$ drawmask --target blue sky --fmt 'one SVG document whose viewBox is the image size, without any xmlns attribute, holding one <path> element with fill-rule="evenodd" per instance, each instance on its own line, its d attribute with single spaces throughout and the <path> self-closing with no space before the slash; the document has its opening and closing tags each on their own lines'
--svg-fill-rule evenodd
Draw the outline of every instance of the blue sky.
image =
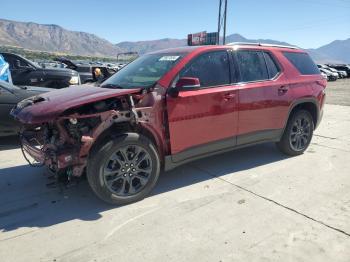
<svg viewBox="0 0 350 262">
<path fill-rule="evenodd" d="M 217 30 L 218 0 L 96 0 L 59 0 L 55 1 L 41 0 L 8 0 L 1 3 L 1 18 L 22 21 L 29 21 L 47 24 L 57 24 L 69 30 L 82 31 L 93 33 L 114 43 L 125 41 L 150 40 L 164 38 L 185 38 L 188 33 L 206 30 L 209 32 Z M 228 0 L 227 34 L 238 33 L 250 39 L 266 38 L 288 42 L 306 48 L 313 48 L 321 46 L 337 39 L 345 39 L 350 38 L 350 0 Z"/>
</svg>

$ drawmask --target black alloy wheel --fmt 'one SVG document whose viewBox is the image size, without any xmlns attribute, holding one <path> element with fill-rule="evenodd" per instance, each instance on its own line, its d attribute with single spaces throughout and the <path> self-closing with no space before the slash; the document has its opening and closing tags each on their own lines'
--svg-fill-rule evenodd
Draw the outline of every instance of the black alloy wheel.
<svg viewBox="0 0 350 262">
<path fill-rule="evenodd" d="M 150 154 L 145 149 L 138 145 L 127 145 L 116 150 L 109 158 L 106 162 L 103 172 L 103 178 L 109 190 L 119 196 L 131 196 L 140 192 L 147 184 L 151 176 L 152 166 L 152 162 Z"/>
<path fill-rule="evenodd" d="M 158 179 L 160 172 L 160 161 L 158 153 L 153 143 L 146 137 L 140 134 L 134 133 L 124 133 L 111 140 L 105 139 L 104 142 L 99 142 L 90 154 L 87 167 L 87 176 L 90 186 L 97 196 L 107 203 L 121 205 L 127 204 L 141 200 L 149 194 L 154 187 Z"/>
<path fill-rule="evenodd" d="M 285 154 L 291 156 L 296 156 L 304 153 L 310 144 L 313 134 L 315 124 L 311 115 L 308 111 L 304 110 L 297 110 L 299 111 L 292 112 L 280 141 L 276 143 L 279 150 Z"/>
</svg>

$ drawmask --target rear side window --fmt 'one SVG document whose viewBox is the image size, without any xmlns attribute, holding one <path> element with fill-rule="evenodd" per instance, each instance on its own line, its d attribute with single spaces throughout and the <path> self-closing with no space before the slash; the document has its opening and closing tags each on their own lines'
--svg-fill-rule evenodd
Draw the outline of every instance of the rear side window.
<svg viewBox="0 0 350 262">
<path fill-rule="evenodd" d="M 307 53 L 284 52 L 283 52 L 284 56 L 291 62 L 302 75 L 307 75 L 320 74 L 320 72 L 318 68 Z"/>
<path fill-rule="evenodd" d="M 236 52 L 237 54 L 237 62 L 240 70 L 241 78 L 240 82 L 248 82 L 265 80 L 269 79 L 267 68 L 265 62 L 263 53 L 259 51 L 258 51 L 241 50 Z"/>
<path fill-rule="evenodd" d="M 204 53 L 197 58 L 187 66 L 180 72 L 180 77 L 193 77 L 198 78 L 202 87 L 211 87 L 225 85 L 230 84 L 230 71 L 229 60 L 227 51 L 216 51 L 214 52 Z"/>
<path fill-rule="evenodd" d="M 274 78 L 279 74 L 280 70 L 276 63 L 270 54 L 266 52 L 264 52 L 264 55 L 266 63 L 267 69 L 268 69 L 269 79 L 273 79 Z"/>
</svg>

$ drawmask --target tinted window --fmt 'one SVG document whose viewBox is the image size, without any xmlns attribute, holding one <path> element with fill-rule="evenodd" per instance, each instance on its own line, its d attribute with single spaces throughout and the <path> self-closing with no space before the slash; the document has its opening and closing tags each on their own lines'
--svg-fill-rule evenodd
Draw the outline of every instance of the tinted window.
<svg viewBox="0 0 350 262">
<path fill-rule="evenodd" d="M 280 70 L 279 69 L 276 63 L 270 54 L 266 52 L 264 52 L 264 55 L 266 63 L 267 69 L 268 69 L 269 79 L 272 79 L 277 76 Z"/>
<path fill-rule="evenodd" d="M 18 69 L 18 67 L 16 62 L 18 59 L 19 63 L 19 67 L 26 67 L 30 66 L 29 64 L 24 61 L 24 60 L 14 56 L 10 55 L 3 55 L 4 58 L 7 63 L 8 61 L 10 69 Z"/>
<path fill-rule="evenodd" d="M 191 77 L 198 78 L 200 81 L 201 87 L 207 87 L 214 86 L 225 85 L 230 83 L 230 75 L 229 60 L 228 55 L 226 51 L 219 51 L 215 52 L 206 53 L 198 57 L 181 71 L 179 77 Z"/>
<path fill-rule="evenodd" d="M 258 51 L 245 51 L 241 50 L 243 51 L 237 51 L 237 62 L 240 70 L 241 76 L 241 82 L 247 82 L 265 80 L 269 78 L 264 58 L 263 53 Z"/>
<path fill-rule="evenodd" d="M 302 75 L 320 74 L 320 72 L 318 68 L 307 53 L 283 52 L 284 56 L 293 64 Z"/>
</svg>

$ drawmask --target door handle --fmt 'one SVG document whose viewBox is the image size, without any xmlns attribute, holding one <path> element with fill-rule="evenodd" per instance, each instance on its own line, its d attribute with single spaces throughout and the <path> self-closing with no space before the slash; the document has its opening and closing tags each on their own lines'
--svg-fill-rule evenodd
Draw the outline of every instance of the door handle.
<svg viewBox="0 0 350 262">
<path fill-rule="evenodd" d="M 236 94 L 234 93 L 227 93 L 226 95 L 225 93 L 223 97 L 225 101 L 231 100 L 231 99 L 235 98 Z"/>
<path fill-rule="evenodd" d="M 283 94 L 287 92 L 288 92 L 289 88 L 288 86 L 282 86 L 278 88 L 278 92 L 279 94 Z"/>
</svg>

